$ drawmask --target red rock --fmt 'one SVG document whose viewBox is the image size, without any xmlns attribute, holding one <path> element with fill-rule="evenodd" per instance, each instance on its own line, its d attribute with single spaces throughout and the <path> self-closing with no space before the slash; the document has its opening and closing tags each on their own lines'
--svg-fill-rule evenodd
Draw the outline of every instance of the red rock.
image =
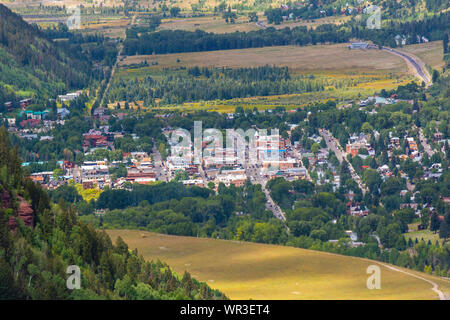
<svg viewBox="0 0 450 320">
<path fill-rule="evenodd" d="M 24 200 L 21 200 L 19 204 L 19 211 L 18 213 L 20 218 L 24 223 L 27 226 L 33 227 L 34 217 L 34 212 L 30 204 Z"/>
<path fill-rule="evenodd" d="M 8 223 L 10 231 L 13 232 L 16 230 L 17 226 L 18 226 L 17 221 L 15 217 L 11 216 L 10 218 L 9 216 L 9 220 Z"/>
</svg>

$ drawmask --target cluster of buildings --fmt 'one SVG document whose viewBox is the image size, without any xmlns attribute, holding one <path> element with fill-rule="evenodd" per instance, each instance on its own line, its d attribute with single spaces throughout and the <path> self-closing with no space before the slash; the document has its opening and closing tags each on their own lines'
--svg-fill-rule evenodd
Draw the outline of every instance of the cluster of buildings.
<svg viewBox="0 0 450 320">
<path fill-rule="evenodd" d="M 393 104 L 402 100 L 396 99 L 394 94 L 393 96 L 387 98 L 379 96 L 371 96 L 366 99 L 364 99 L 359 102 L 359 106 L 362 107 L 364 107 L 370 105 L 378 105 L 376 106 L 383 105 L 388 105 Z"/>
<path fill-rule="evenodd" d="M 17 133 L 21 136 L 30 139 L 34 139 L 39 138 L 38 135 L 46 132 L 52 129 L 57 125 L 64 125 L 65 121 L 64 119 L 70 115 L 70 110 L 63 106 L 56 109 L 56 117 L 48 117 L 51 113 L 50 109 L 40 110 L 27 109 L 32 103 L 32 98 L 29 98 L 20 100 L 20 108 L 16 108 L 13 102 L 6 102 L 5 106 L 8 112 L 5 116 L 5 119 L 8 125 L 8 131 Z"/>
<path fill-rule="evenodd" d="M 55 176 L 53 171 L 44 171 L 31 174 L 30 177 L 33 181 L 40 183 L 44 188 L 53 189 L 62 185 L 67 184 L 71 179 L 75 183 L 82 185 L 84 189 L 91 189 L 95 188 L 102 189 L 106 187 L 113 188 L 122 188 L 126 187 L 126 182 L 133 183 L 146 184 L 157 181 L 156 175 L 151 158 L 146 152 L 132 152 L 130 153 L 123 153 L 123 160 L 119 161 L 98 160 L 92 161 L 84 161 L 81 165 L 77 165 L 69 161 L 59 161 L 58 164 L 62 170 L 63 175 Z M 126 171 L 123 176 L 116 177 L 111 172 L 122 164 Z"/>
<path fill-rule="evenodd" d="M 81 95 L 82 91 L 75 91 L 77 92 L 68 93 L 64 95 L 58 95 L 58 100 L 62 102 L 69 102 L 75 99 Z"/>
<path fill-rule="evenodd" d="M 201 143 L 201 159 L 196 161 L 194 154 L 194 143 L 188 142 L 181 145 L 176 141 L 169 139 L 171 154 L 163 164 L 171 179 L 179 172 L 185 172 L 190 178 L 183 181 L 184 184 L 204 186 L 213 183 L 217 186 L 220 182 L 228 185 L 243 186 L 248 179 L 249 171 L 258 172 L 262 179 L 268 179 L 281 176 L 287 179 L 306 178 L 306 169 L 301 167 L 300 156 L 295 155 L 289 139 L 284 139 L 276 134 L 261 135 L 256 130 L 253 136 L 249 137 L 248 146 L 236 132 L 227 132 L 227 140 L 232 142 L 232 146 L 224 147 L 222 139 L 204 139 Z M 164 132 L 168 137 L 176 131 L 165 128 Z"/>
<path fill-rule="evenodd" d="M 371 156 L 375 155 L 375 151 L 368 141 L 368 137 L 363 133 L 358 134 L 360 135 L 352 135 L 349 139 L 348 143 L 346 145 L 346 152 L 350 155 L 355 156 L 359 154 L 361 149 L 367 150 L 367 155 Z M 360 156 L 364 157 L 364 154 Z"/>
</svg>

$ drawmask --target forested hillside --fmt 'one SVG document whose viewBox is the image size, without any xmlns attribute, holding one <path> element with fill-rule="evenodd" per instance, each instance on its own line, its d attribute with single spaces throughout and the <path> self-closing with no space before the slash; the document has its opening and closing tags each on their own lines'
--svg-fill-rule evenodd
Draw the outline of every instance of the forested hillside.
<svg viewBox="0 0 450 320">
<path fill-rule="evenodd" d="M 69 51 L 66 45 L 65 47 L 48 39 L 46 35 L 35 26 L 29 25 L 18 15 L 12 12 L 6 7 L 0 4 L 0 103 L 2 107 L 5 101 L 16 101 L 21 97 L 26 98 L 38 95 L 49 98 L 59 93 L 64 93 L 66 89 L 81 88 L 87 84 L 92 74 L 92 65 L 89 59 L 85 59 L 80 46 L 71 46 Z"/>
<path fill-rule="evenodd" d="M 211 289 L 205 284 L 192 279 L 189 273 L 185 273 L 182 277 L 172 272 L 169 266 L 161 262 L 147 262 L 135 251 L 130 251 L 125 243 L 119 238 L 114 245 L 106 233 L 97 231 L 92 226 L 80 222 L 73 207 L 61 200 L 58 205 L 52 204 L 48 195 L 40 186 L 23 177 L 17 148 L 10 149 L 8 134 L 3 126 L 0 130 L 0 196 L 1 200 L 0 215 L 0 299 L 224 299 L 225 295 Z M 77 265 L 81 271 L 81 289 L 68 290 L 66 280 L 69 276 L 66 272 L 68 265 Z"/>
</svg>

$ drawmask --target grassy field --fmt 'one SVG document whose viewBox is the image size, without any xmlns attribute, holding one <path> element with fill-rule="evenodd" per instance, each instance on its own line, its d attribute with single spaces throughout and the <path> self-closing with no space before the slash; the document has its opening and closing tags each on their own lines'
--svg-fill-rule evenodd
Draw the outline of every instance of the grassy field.
<svg viewBox="0 0 450 320">
<path fill-rule="evenodd" d="M 367 260 L 290 247 L 200 238 L 172 236 L 134 230 L 110 230 L 106 232 L 115 240 L 120 235 L 131 248 L 136 248 L 148 260 L 160 259 L 168 263 L 176 272 L 181 273 L 187 270 L 199 280 L 208 282 L 211 287 L 222 290 L 232 299 L 397 299 L 438 299 L 436 294 L 429 283 L 406 274 L 381 266 L 381 290 L 369 290 L 366 286 L 367 277 L 366 271 L 368 266 L 375 263 Z M 450 281 L 424 274 L 411 272 L 436 282 L 443 293 L 450 294 Z"/>
<path fill-rule="evenodd" d="M 409 45 L 399 49 L 402 51 L 416 55 L 418 57 L 428 66 L 441 71 L 444 65 L 443 58 L 443 46 L 442 41 L 435 41 L 433 42 Z"/>
<path fill-rule="evenodd" d="M 294 71 L 299 72 L 321 71 L 342 72 L 351 72 L 356 70 L 360 73 L 370 71 L 407 72 L 407 66 L 401 58 L 383 51 L 375 50 L 349 50 L 346 44 L 332 44 L 334 45 L 298 46 L 280 46 L 257 48 L 182 53 L 159 55 L 150 55 L 130 56 L 122 61 L 120 65 L 132 64 L 145 61 L 159 63 L 151 68 L 157 68 L 189 66 L 244 67 L 254 67 L 268 64 L 282 66 L 287 66 Z"/>
<path fill-rule="evenodd" d="M 158 30 L 185 30 L 189 31 L 202 30 L 207 32 L 220 33 L 230 33 L 238 31 L 245 32 L 262 29 L 254 22 L 250 22 L 248 17 L 244 15 L 239 16 L 233 24 L 224 22 L 226 21 L 219 15 L 207 15 L 209 16 L 197 17 L 189 17 L 171 18 L 163 19 L 161 24 Z M 287 21 L 277 25 L 272 24 L 268 26 L 278 29 L 289 27 L 306 26 L 309 28 L 315 28 L 320 25 L 325 24 L 334 24 L 339 25 L 348 21 L 352 17 L 348 16 L 331 16 L 318 19 L 312 20 Z M 258 15 L 259 21 L 266 25 L 267 25 L 267 20 L 261 11 Z"/>
<path fill-rule="evenodd" d="M 131 56 L 125 58 L 121 63 L 122 68 L 116 73 L 116 77 L 127 79 L 142 78 L 148 75 L 157 76 L 163 72 L 165 68 L 173 69 L 196 66 L 205 67 L 254 67 L 266 65 L 288 66 L 294 75 L 312 75 L 316 78 L 332 83 L 325 91 L 277 96 L 243 98 L 224 101 L 214 101 L 187 103 L 182 105 L 163 107 L 171 109 L 176 108 L 188 111 L 197 109 L 225 112 L 232 112 L 237 105 L 252 108 L 267 109 L 281 105 L 287 108 L 295 108 L 316 101 L 336 100 L 341 101 L 371 95 L 384 88 L 391 89 L 409 82 L 414 79 L 408 72 L 408 68 L 403 60 L 397 56 L 378 50 L 348 50 L 345 43 L 334 45 L 322 45 L 302 47 L 294 46 L 285 46 L 189 53 L 159 55 Z M 125 66 L 139 63 L 147 60 L 149 67 L 133 68 Z"/>
<path fill-rule="evenodd" d="M 240 16 L 234 24 L 226 23 L 224 19 L 220 16 L 207 16 L 203 17 L 174 18 L 163 19 L 160 26 L 157 30 L 181 30 L 194 31 L 198 29 L 203 30 L 207 32 L 222 33 L 229 33 L 238 31 L 242 32 L 246 32 L 261 29 L 254 23 L 250 23 L 248 17 Z"/>
</svg>

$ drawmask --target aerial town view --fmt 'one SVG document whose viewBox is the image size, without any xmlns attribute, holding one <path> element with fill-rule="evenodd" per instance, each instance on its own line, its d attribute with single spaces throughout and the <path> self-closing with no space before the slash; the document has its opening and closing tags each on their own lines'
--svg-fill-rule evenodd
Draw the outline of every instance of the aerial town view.
<svg viewBox="0 0 450 320">
<path fill-rule="evenodd" d="M 292 1 L 270 0 L 0 0 L 0 300 L 171 300 L 175 303 L 167 319 L 219 318 L 230 315 L 278 318 L 272 300 L 450 300 L 450 2 L 443 0 L 306 0 Z"/>
</svg>

